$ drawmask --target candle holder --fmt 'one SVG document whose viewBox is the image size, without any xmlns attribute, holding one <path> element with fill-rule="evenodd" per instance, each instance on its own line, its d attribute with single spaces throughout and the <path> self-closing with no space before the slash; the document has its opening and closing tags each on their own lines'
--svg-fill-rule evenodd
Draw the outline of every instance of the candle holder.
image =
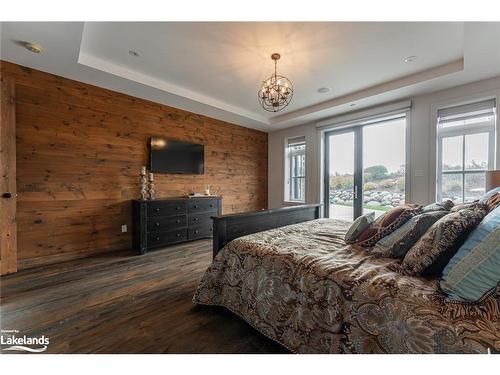
<svg viewBox="0 0 500 375">
<path fill-rule="evenodd" d="M 148 193 L 149 197 L 148 198 L 149 200 L 153 200 L 155 199 L 154 180 L 154 176 L 152 172 L 150 172 L 148 178 Z"/>
<path fill-rule="evenodd" d="M 147 174 L 146 167 L 142 165 L 140 173 L 140 196 L 142 200 L 144 200 L 148 199 L 148 189 Z"/>
</svg>

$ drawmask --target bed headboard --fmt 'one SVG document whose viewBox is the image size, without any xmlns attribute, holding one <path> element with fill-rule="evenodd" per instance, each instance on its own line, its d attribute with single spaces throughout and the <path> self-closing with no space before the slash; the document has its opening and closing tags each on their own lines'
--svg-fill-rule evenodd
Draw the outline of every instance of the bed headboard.
<svg viewBox="0 0 500 375">
<path fill-rule="evenodd" d="M 215 257 L 219 251 L 230 241 L 242 236 L 262 231 L 320 218 L 320 212 L 321 204 L 308 204 L 306 205 L 294 206 L 282 208 L 251 212 L 216 216 L 212 217 L 213 221 L 213 256 Z"/>
</svg>

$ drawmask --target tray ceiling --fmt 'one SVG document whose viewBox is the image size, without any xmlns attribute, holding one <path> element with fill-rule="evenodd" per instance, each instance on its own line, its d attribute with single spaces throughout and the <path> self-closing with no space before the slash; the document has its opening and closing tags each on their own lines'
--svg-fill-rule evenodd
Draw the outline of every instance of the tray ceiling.
<svg viewBox="0 0 500 375">
<path fill-rule="evenodd" d="M 453 22 L 431 23 L 264 23 L 142 22 L 58 23 L 15 23 L 2 23 L 2 59 L 67 77 L 242 125 L 269 131 L 299 124 L 316 121 L 336 114 L 449 87 L 500 74 L 500 23 L 461 23 Z M 278 64 L 278 71 L 292 80 L 295 90 L 293 100 L 285 110 L 276 114 L 266 112 L 260 107 L 256 96 L 261 80 L 269 76 L 273 68 L 270 54 L 278 51 L 282 57 Z M 37 42 L 44 47 L 43 53 L 38 55 L 28 52 L 19 45 L 19 41 Z M 321 87 L 330 87 L 330 92 L 322 94 L 317 91 Z M 417 56 L 412 62 L 404 63 L 407 56 Z M 130 49 L 140 56 L 129 55 Z"/>
</svg>

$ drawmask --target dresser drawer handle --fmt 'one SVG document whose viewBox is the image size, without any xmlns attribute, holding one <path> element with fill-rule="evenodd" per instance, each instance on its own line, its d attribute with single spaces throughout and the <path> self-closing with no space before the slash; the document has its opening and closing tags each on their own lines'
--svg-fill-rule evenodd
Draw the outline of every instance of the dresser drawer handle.
<svg viewBox="0 0 500 375">
<path fill-rule="evenodd" d="M 212 228 L 209 229 L 211 233 L 213 230 L 213 228 Z"/>
<path fill-rule="evenodd" d="M 156 237 L 156 241 L 159 241 L 160 239 L 160 237 Z"/>
<path fill-rule="evenodd" d="M 176 236 L 179 237 L 182 235 L 179 233 L 177 233 Z"/>
<path fill-rule="evenodd" d="M 196 216 L 194 219 L 193 217 L 193 221 L 196 221 L 194 222 L 198 221 L 198 219 Z"/>
<path fill-rule="evenodd" d="M 198 205 L 194 205 L 194 208 L 198 208 Z"/>
<path fill-rule="evenodd" d="M 176 210 L 180 210 L 180 207 L 178 206 L 176 206 Z"/>
<path fill-rule="evenodd" d="M 210 207 L 213 207 L 213 204 L 210 204 Z"/>
<path fill-rule="evenodd" d="M 160 212 L 160 208 L 156 208 L 155 210 L 156 212 Z"/>
<path fill-rule="evenodd" d="M 180 220 L 176 220 L 176 224 L 179 224 L 180 222 Z"/>
<path fill-rule="evenodd" d="M 158 227 L 160 226 L 160 223 L 158 222 L 157 221 L 155 225 Z"/>
<path fill-rule="evenodd" d="M 198 234 L 199 231 L 197 230 L 195 230 L 195 234 Z"/>
</svg>

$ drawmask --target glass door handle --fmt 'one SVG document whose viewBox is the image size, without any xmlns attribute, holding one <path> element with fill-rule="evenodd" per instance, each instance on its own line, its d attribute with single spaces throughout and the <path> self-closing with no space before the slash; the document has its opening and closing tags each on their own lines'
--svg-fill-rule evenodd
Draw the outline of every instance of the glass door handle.
<svg viewBox="0 0 500 375">
<path fill-rule="evenodd" d="M 354 185 L 353 189 L 353 193 L 354 199 L 357 199 L 357 185 Z"/>
</svg>

